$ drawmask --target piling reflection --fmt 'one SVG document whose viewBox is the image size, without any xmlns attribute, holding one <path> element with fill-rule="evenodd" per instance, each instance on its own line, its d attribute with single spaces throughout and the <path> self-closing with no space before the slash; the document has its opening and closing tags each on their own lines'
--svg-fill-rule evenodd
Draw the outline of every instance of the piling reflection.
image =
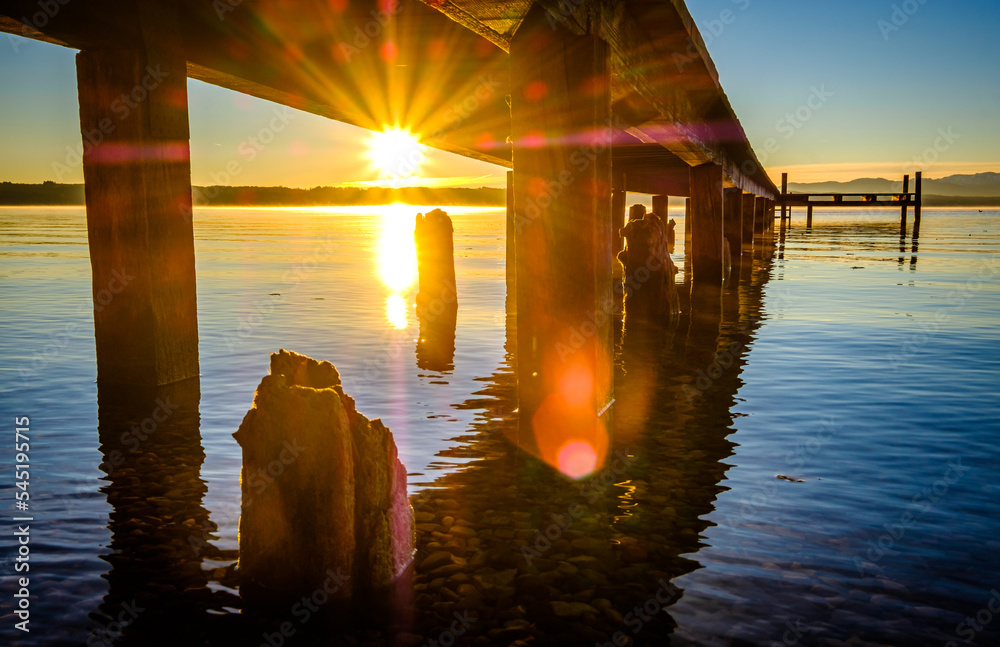
<svg viewBox="0 0 1000 647">
<path fill-rule="evenodd" d="M 111 535 L 108 553 L 101 556 L 111 566 L 105 577 L 110 587 L 98 610 L 90 615 L 96 626 L 90 632 L 100 644 L 145 645 L 175 641 L 183 645 L 217 639 L 237 617 L 222 612 L 223 607 L 239 608 L 239 600 L 233 593 L 235 552 L 223 552 L 212 545 L 216 528 L 202 502 L 207 488 L 199 473 L 205 457 L 199 430 L 200 380 L 192 379 L 164 387 L 148 388 L 98 384 L 99 433 L 106 483 L 101 489 L 112 509 L 108 522 Z"/>
<path fill-rule="evenodd" d="M 675 626 L 667 609 L 684 594 L 673 580 L 700 567 L 695 558 L 727 470 L 726 460 L 733 452 L 733 404 L 742 382 L 740 376 L 761 318 L 761 302 L 772 261 L 765 234 L 756 263 L 744 263 L 726 288 L 680 285 L 681 316 L 667 327 L 625 320 L 617 355 L 615 423 L 605 464 L 588 478 L 573 480 L 508 440 L 517 438 L 516 354 L 509 344 L 504 361 L 485 381 L 484 389 L 458 407 L 477 411 L 473 432 L 441 456 L 467 460 L 463 469 L 440 476 L 413 498 L 419 530 L 415 580 L 415 633 L 427 636 L 452 622 L 459 611 L 474 619 L 464 631 L 499 645 L 522 640 L 539 644 L 601 644 L 628 639 L 637 644 L 661 644 Z"/>
<path fill-rule="evenodd" d="M 457 305 L 453 298 L 450 303 L 435 301 L 425 307 L 416 308 L 419 325 L 419 332 L 415 351 L 417 368 L 446 374 L 454 369 L 455 342 L 457 317 Z"/>
</svg>

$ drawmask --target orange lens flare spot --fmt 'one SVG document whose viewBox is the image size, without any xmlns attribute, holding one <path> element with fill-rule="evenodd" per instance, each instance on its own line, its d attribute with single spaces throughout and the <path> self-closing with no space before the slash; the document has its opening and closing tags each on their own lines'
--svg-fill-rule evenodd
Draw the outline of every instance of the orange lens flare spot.
<svg viewBox="0 0 1000 647">
<path fill-rule="evenodd" d="M 602 466 L 606 457 L 609 440 L 604 426 L 589 403 L 581 405 L 568 401 L 559 393 L 551 393 L 541 404 L 532 419 L 532 429 L 541 459 L 571 479 L 579 479 L 591 474 Z"/>
<path fill-rule="evenodd" d="M 562 446 L 557 455 L 557 466 L 560 472 L 573 479 L 579 479 L 596 471 L 598 459 L 597 453 L 591 445 L 583 441 L 569 441 Z"/>
<path fill-rule="evenodd" d="M 523 94 L 526 99 L 532 102 L 537 102 L 544 98 L 548 93 L 548 85 L 542 81 L 534 81 L 529 83 L 524 87 Z"/>
<path fill-rule="evenodd" d="M 387 62 L 394 62 L 398 56 L 398 49 L 396 45 L 393 41 L 388 41 L 382 45 L 379 51 L 382 59 Z"/>
<path fill-rule="evenodd" d="M 592 374 L 585 366 L 577 364 L 569 367 L 560 377 L 558 381 L 559 394 L 573 407 L 585 407 L 591 400 L 593 395 L 594 382 Z"/>
</svg>

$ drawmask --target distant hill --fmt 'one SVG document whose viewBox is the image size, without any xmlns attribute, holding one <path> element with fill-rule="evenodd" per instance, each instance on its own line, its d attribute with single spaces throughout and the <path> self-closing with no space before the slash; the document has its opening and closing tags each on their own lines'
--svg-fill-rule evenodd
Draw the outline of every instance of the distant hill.
<svg viewBox="0 0 1000 647">
<path fill-rule="evenodd" d="M 966 198 L 981 197 L 987 198 L 1000 196 L 1000 173 L 987 172 L 970 175 L 953 175 L 938 179 L 923 178 L 922 190 L 923 196 L 952 197 L 962 197 Z M 789 183 L 788 190 L 793 193 L 889 193 L 902 191 L 902 181 L 877 178 L 862 178 L 847 182 Z M 913 191 L 913 180 L 911 176 L 910 190 Z"/>
<path fill-rule="evenodd" d="M 396 189 L 379 187 L 366 188 L 344 187 L 315 187 L 311 189 L 300 189 L 284 187 L 254 187 L 211 186 L 207 187 L 192 187 L 195 206 L 342 206 L 387 204 L 395 202 L 426 205 L 455 206 L 503 206 L 506 199 L 506 189 L 483 187 L 476 188 L 462 187 L 408 187 Z M 84 186 L 80 184 L 59 184 L 48 181 L 41 184 L 23 184 L 0 182 L 0 205 L 84 205 Z"/>
</svg>

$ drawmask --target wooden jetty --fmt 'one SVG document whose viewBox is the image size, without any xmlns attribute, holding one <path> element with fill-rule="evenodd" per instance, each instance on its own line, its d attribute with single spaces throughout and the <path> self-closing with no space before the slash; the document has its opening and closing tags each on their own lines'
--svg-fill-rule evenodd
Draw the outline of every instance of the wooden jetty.
<svg viewBox="0 0 1000 647">
<path fill-rule="evenodd" d="M 773 227 L 775 204 L 790 205 L 799 198 L 781 194 L 761 166 L 720 83 L 706 46 L 683 1 L 609 0 L 483 2 L 479 0 L 364 0 L 345 2 L 238 0 L 104 0 L 40 3 L 35 0 L 9 0 L 0 7 L 0 31 L 76 48 L 88 227 L 95 299 L 121 272 L 135 277 L 111 302 L 94 308 L 99 381 L 165 384 L 199 375 L 187 90 L 188 77 L 373 130 L 398 124 L 420 134 L 426 145 L 511 168 L 508 242 L 516 297 L 520 410 L 523 427 L 542 404 L 561 397 L 602 422 L 614 403 L 611 360 L 615 254 L 620 250 L 627 192 L 651 194 L 661 209 L 668 195 L 688 197 L 687 231 L 694 282 L 717 285 L 724 280 L 726 239 L 734 267 Z"/>
<path fill-rule="evenodd" d="M 780 217 L 783 223 L 786 218 L 790 220 L 792 206 L 805 207 L 807 211 L 807 227 L 812 225 L 813 207 L 864 208 L 891 207 L 900 209 L 900 232 L 905 235 L 907 220 L 907 209 L 912 206 L 914 214 L 913 229 L 913 236 L 918 238 L 921 218 L 922 188 L 922 172 L 916 171 L 914 179 L 914 191 L 909 192 L 910 176 L 904 174 L 902 182 L 902 191 L 898 193 L 787 193 L 788 173 L 782 173 L 781 182 L 781 191 L 776 201 L 780 208 Z"/>
</svg>

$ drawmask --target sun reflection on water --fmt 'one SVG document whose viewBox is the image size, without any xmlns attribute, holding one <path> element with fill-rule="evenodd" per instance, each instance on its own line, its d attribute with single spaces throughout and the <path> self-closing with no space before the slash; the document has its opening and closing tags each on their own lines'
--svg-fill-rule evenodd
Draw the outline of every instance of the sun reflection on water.
<svg viewBox="0 0 1000 647">
<path fill-rule="evenodd" d="M 391 293 L 386 301 L 386 318 L 395 329 L 405 329 L 408 325 L 407 293 L 417 280 L 417 267 L 413 231 L 417 208 L 411 205 L 397 203 L 380 207 L 381 225 L 377 254 L 379 276 Z"/>
</svg>

